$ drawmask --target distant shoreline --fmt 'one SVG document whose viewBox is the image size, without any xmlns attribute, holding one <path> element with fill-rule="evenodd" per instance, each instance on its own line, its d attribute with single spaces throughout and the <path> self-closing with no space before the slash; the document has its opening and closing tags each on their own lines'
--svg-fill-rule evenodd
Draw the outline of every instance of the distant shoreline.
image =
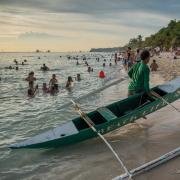
<svg viewBox="0 0 180 180">
<path fill-rule="evenodd" d="M 12 52 L 7 52 L 3 51 L 5 52 L 0 52 L 0 54 L 3 53 L 30 53 L 41 54 L 45 54 L 58 53 L 86 53 L 91 51 L 83 51 L 81 52 L 77 51 L 73 52 L 75 51 L 65 52 L 14 52 L 16 51 Z"/>
</svg>

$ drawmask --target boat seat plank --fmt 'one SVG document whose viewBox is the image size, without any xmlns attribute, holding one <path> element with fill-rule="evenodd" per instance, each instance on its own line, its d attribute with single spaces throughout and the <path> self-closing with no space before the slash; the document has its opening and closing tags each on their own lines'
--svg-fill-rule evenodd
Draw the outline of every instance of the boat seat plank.
<svg viewBox="0 0 180 180">
<path fill-rule="evenodd" d="M 162 85 L 157 86 L 160 87 L 158 88 L 168 93 L 172 93 L 178 89 L 180 84 L 180 76 L 178 77 L 177 78 Z"/>
<path fill-rule="evenodd" d="M 98 112 L 108 121 L 112 120 L 117 118 L 118 117 L 114 114 L 112 114 L 114 113 L 107 108 L 105 107 L 101 107 L 97 109 L 97 113 Z"/>
</svg>

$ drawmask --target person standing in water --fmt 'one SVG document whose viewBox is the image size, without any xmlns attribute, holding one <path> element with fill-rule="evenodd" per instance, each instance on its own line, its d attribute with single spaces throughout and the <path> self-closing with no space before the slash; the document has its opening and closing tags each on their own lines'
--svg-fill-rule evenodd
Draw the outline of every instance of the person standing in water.
<svg viewBox="0 0 180 180">
<path fill-rule="evenodd" d="M 58 81 L 56 78 L 56 75 L 54 74 L 53 73 L 52 78 L 49 82 L 50 91 L 53 91 L 55 87 L 56 85 L 57 87 Z"/>
<path fill-rule="evenodd" d="M 69 88 L 73 87 L 74 83 L 72 78 L 73 77 L 69 76 L 66 84 L 66 88 Z"/>
<path fill-rule="evenodd" d="M 127 54 L 127 70 L 129 70 L 131 68 L 132 64 L 132 60 L 131 57 L 132 59 L 132 54 L 131 49 L 132 48 L 128 47 Z"/>
<path fill-rule="evenodd" d="M 156 64 L 156 60 L 153 60 L 152 64 L 150 65 L 151 71 L 157 71 L 158 67 L 157 62 Z"/>
<path fill-rule="evenodd" d="M 34 87 L 34 81 L 36 81 L 36 78 L 34 76 L 34 72 L 32 72 L 34 71 L 30 72 L 28 76 L 25 80 L 29 82 L 29 87 L 35 88 Z"/>
<path fill-rule="evenodd" d="M 50 68 L 45 65 L 47 64 L 43 64 L 43 65 L 40 69 L 44 71 L 48 71 L 49 69 Z"/>
<path fill-rule="evenodd" d="M 38 85 L 34 88 L 36 89 L 33 89 L 29 88 L 28 91 L 28 96 L 31 97 L 35 97 L 36 93 L 38 89 Z"/>
<path fill-rule="evenodd" d="M 150 70 L 147 64 L 149 63 L 150 57 L 150 52 L 148 50 L 144 50 L 141 54 L 141 62 L 137 63 L 129 70 L 128 74 L 132 81 L 129 83 L 128 90 L 128 96 L 135 95 L 133 94 L 144 92 L 148 94 L 149 95 L 154 95 L 152 94 L 154 93 L 150 92 L 149 83 Z"/>
</svg>

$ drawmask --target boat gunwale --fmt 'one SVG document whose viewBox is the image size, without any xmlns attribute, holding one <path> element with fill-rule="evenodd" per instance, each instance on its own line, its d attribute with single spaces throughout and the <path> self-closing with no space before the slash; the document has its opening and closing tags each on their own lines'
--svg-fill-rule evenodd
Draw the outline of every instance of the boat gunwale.
<svg viewBox="0 0 180 180">
<path fill-rule="evenodd" d="M 107 127 L 112 124 L 116 123 L 121 119 L 122 122 L 125 122 L 125 119 L 127 119 L 129 115 L 129 120 L 133 115 L 137 114 L 141 114 L 147 109 L 156 105 L 161 104 L 158 108 L 155 108 L 152 110 L 147 111 L 147 115 L 148 114 L 149 114 L 167 105 L 160 99 L 157 99 L 137 110 L 133 110 L 126 114 L 110 121 L 107 121 L 101 124 L 95 125 L 95 127 L 98 131 L 98 132 L 102 130 L 103 128 Z M 52 143 L 57 141 L 58 142 L 61 138 L 63 142 L 65 140 L 63 139 L 71 138 L 77 136 L 77 137 L 82 135 L 80 134 L 90 133 L 92 138 L 98 136 L 89 128 L 84 128 L 86 129 L 78 130 L 78 133 L 73 134 L 55 139 L 49 140 L 51 141 L 46 141 L 34 144 L 27 145 L 18 147 L 19 146 L 15 147 L 8 146 L 13 149 L 28 148 L 52 148 L 60 146 L 64 146 L 60 143 L 59 145 L 50 146 L 52 147 L 47 146 L 46 147 L 47 143 L 52 144 Z M 171 98 L 167 101 L 171 102 L 176 100 L 179 99 L 180 93 L 178 93 L 178 97 L 177 98 L 172 95 L 175 95 L 180 89 L 180 87 L 173 92 L 165 94 L 165 95 L 162 97 L 166 99 L 167 97 Z M 103 107 L 109 108 L 108 107 L 108 106 L 113 105 L 120 102 L 125 102 L 129 100 L 131 98 L 131 99 L 135 98 L 144 94 L 145 93 L 141 93 L 131 97 L 115 102 L 109 105 Z M 117 127 L 117 125 L 109 131 L 107 129 L 104 134 L 119 128 L 129 123 L 129 121 L 126 123 L 122 123 L 124 124 Z M 63 123 L 60 125 L 58 126 L 62 126 L 61 125 L 80 118 L 81 117 L 78 117 Z M 94 111 L 87 113 L 87 115 L 92 114 L 97 112 L 98 113 L 95 109 Z M 136 119 L 133 119 L 134 122 L 136 120 L 143 116 L 138 115 Z M 157 86 L 153 88 L 151 89 L 153 90 L 158 88 L 158 86 Z M 74 143 L 65 143 L 64 145 L 73 144 Z M 79 142 L 83 141 L 84 140 L 80 140 Z M 14 144 L 14 145 L 19 143 L 18 142 Z M 91 138 L 86 138 L 87 140 Z M 145 116 L 146 114 L 146 113 L 144 114 Z"/>
</svg>

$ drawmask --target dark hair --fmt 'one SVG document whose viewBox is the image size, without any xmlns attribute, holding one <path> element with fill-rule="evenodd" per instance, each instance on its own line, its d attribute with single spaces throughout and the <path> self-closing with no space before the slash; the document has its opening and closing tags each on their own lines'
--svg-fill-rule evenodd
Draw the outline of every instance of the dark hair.
<svg viewBox="0 0 180 180">
<path fill-rule="evenodd" d="M 141 50 L 137 49 L 137 53 L 141 52 L 139 51 Z"/>
<path fill-rule="evenodd" d="M 69 81 L 73 82 L 72 77 L 70 76 L 68 76 L 68 81 L 71 82 Z"/>
<path fill-rule="evenodd" d="M 150 52 L 148 50 L 144 50 L 141 54 L 141 60 L 143 60 L 143 61 L 147 59 L 149 56 L 150 58 Z"/>
<path fill-rule="evenodd" d="M 128 47 L 128 50 L 131 50 L 131 47 Z"/>
<path fill-rule="evenodd" d="M 156 62 L 155 58 L 153 61 L 154 62 Z"/>
<path fill-rule="evenodd" d="M 33 75 L 35 73 L 33 71 L 29 73 L 29 75 Z"/>
</svg>

